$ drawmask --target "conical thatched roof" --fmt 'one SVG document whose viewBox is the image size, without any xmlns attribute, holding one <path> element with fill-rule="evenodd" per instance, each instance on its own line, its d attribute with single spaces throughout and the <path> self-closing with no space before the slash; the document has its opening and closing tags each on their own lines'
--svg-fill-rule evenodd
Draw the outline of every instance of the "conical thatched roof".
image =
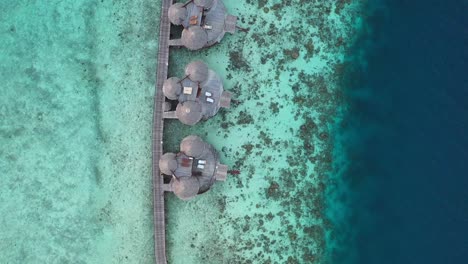
<svg viewBox="0 0 468 264">
<path fill-rule="evenodd" d="M 203 62 L 199 60 L 197 60 L 188 64 L 185 69 L 185 73 L 192 81 L 197 82 L 202 82 L 206 80 L 208 76 L 208 66 Z"/>
<path fill-rule="evenodd" d="M 183 123 L 187 125 L 193 125 L 197 123 L 201 120 L 203 114 L 202 113 L 202 107 L 200 103 L 193 101 L 186 101 L 186 102 L 178 104 L 176 110 L 176 115 L 179 120 Z"/>
<path fill-rule="evenodd" d="M 212 7 L 214 2 L 214 0 L 194 0 L 195 5 L 202 7 L 206 9 L 208 9 Z"/>
<path fill-rule="evenodd" d="M 187 48 L 191 50 L 198 50 L 202 48 L 207 44 L 208 40 L 208 35 L 206 31 L 199 26 L 192 26 L 187 29 L 183 29 L 181 39 L 183 45 Z"/>
<path fill-rule="evenodd" d="M 178 196 L 181 199 L 185 200 L 189 200 L 195 197 L 198 193 L 200 186 L 197 178 L 195 177 L 181 177 L 177 179 L 173 179 L 172 186 L 174 194 Z"/>
<path fill-rule="evenodd" d="M 187 17 L 187 11 L 185 7 L 184 8 L 183 3 L 176 3 L 171 6 L 170 7 L 168 11 L 169 20 L 175 25 L 181 25 Z"/>
<path fill-rule="evenodd" d="M 179 78 L 175 77 L 171 77 L 164 82 L 163 87 L 163 92 L 166 97 L 171 100 L 177 100 L 179 95 L 182 93 L 182 88 L 183 90 L 182 84 L 179 82 L 181 81 Z"/>
<path fill-rule="evenodd" d="M 199 137 L 194 135 L 190 135 L 182 140 L 180 144 L 180 151 L 191 157 L 198 158 L 204 153 L 206 147 L 207 147 L 205 142 Z"/>
<path fill-rule="evenodd" d="M 168 175 L 172 175 L 175 170 L 177 169 L 178 165 L 176 159 L 176 154 L 172 153 L 166 153 L 160 158 L 159 163 L 160 171 L 164 174 Z"/>
</svg>

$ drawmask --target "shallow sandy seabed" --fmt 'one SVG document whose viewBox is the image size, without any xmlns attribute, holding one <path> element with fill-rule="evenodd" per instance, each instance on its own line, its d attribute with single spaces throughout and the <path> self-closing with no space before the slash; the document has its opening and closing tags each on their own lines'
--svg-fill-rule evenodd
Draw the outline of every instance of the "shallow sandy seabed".
<svg viewBox="0 0 468 264">
<path fill-rule="evenodd" d="M 158 21 L 160 5 L 159 1 L 122 1 L 118 2 L 81 0 L 42 2 L 20 1 L 0 1 L 0 72 L 2 79 L 0 102 L 0 171 L 2 182 L 0 189 L 0 253 L 0 263 L 154 263 L 152 230 L 151 149 L 152 96 L 154 91 Z"/>
<path fill-rule="evenodd" d="M 231 109 L 223 110 L 214 118 L 190 128 L 182 125 L 176 121 L 167 122 L 165 133 L 165 150 L 177 151 L 178 140 L 191 133 L 199 134 L 219 149 L 224 163 L 241 171 L 241 175 L 231 175 L 225 183 L 218 184 L 209 192 L 190 202 L 179 201 L 174 195 L 167 195 L 168 211 L 168 254 L 170 263 L 326 263 L 338 245 L 334 244 L 333 223 L 325 214 L 325 189 L 333 193 L 329 175 L 333 169 L 334 127 L 339 121 L 340 112 L 344 105 L 339 83 L 344 69 L 345 54 L 358 21 L 359 6 L 355 3 L 324 1 L 248 1 L 241 5 L 226 1 L 229 12 L 239 16 L 240 26 L 250 29 L 248 33 L 240 32 L 233 36 L 229 35 L 218 46 L 198 52 L 175 50 L 171 53 L 170 76 L 182 76 L 185 64 L 194 59 L 203 59 L 224 78 L 226 89 L 234 93 L 235 100 Z"/>
<path fill-rule="evenodd" d="M 154 263 L 153 251 L 151 153 L 151 130 L 160 1 L 55 1 L 51 4 L 1 0 L 0 5 L 0 72 L 2 80 L 0 103 L 0 213 L 0 252 L 0 263 Z M 186 63 L 194 59 L 203 59 L 224 78 L 226 89 L 236 94 L 232 109 L 221 111 L 215 118 L 191 128 L 174 121 L 167 122 L 165 150 L 176 150 L 179 140 L 191 133 L 199 134 L 219 149 L 224 163 L 241 172 L 191 202 L 182 202 L 172 195 L 167 195 L 167 231 L 169 263 L 324 263 L 334 246 L 333 225 L 324 214 L 325 207 L 324 191 L 333 187 L 328 176 L 332 169 L 334 141 L 333 130 L 342 102 L 338 83 L 343 66 L 344 55 L 359 15 L 359 6 L 342 1 L 245 1 L 225 1 L 230 13 L 240 16 L 240 25 L 249 28 L 249 32 L 226 36 L 222 43 L 212 48 L 198 52 L 175 50 L 171 53 L 170 75 L 181 76 Z"/>
</svg>

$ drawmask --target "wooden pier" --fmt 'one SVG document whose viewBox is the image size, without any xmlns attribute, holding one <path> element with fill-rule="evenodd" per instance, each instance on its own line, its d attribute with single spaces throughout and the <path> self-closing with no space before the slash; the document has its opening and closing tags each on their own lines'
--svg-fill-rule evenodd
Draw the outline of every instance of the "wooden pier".
<svg viewBox="0 0 468 264">
<path fill-rule="evenodd" d="M 156 264 L 167 264 L 166 254 L 165 233 L 165 212 L 164 197 L 163 178 L 160 171 L 159 165 L 159 161 L 163 151 L 163 129 L 164 125 L 163 112 L 163 106 L 165 99 L 162 91 L 163 83 L 167 79 L 169 54 L 170 22 L 168 16 L 168 12 L 169 8 L 172 4 L 172 0 L 162 0 L 162 6 L 160 20 L 159 47 L 158 54 L 154 104 L 153 123 L 152 146 L 152 154 L 153 193 L 154 217 L 154 230 L 155 254 Z"/>
<path fill-rule="evenodd" d="M 174 114 L 164 113 L 164 109 L 165 97 L 163 93 L 163 85 L 168 76 L 169 52 L 170 46 L 180 46 L 184 44 L 186 48 L 191 49 L 197 49 L 211 46 L 219 42 L 223 37 L 226 32 L 233 33 L 236 31 L 237 16 L 227 15 L 224 4 L 220 1 L 216 2 L 215 7 L 206 15 L 205 20 L 210 26 L 210 30 L 205 30 L 208 39 L 205 44 L 202 39 L 201 46 L 197 46 L 201 39 L 195 35 L 186 35 L 183 44 L 181 39 L 177 40 L 170 40 L 170 35 L 171 23 L 169 17 L 169 10 L 174 0 L 162 0 L 162 5 L 160 17 L 159 47 L 157 61 L 156 84 L 155 88 L 153 122 L 152 147 L 153 200 L 154 210 L 154 228 L 155 256 L 156 264 L 167 264 L 166 252 L 165 215 L 165 210 L 164 191 L 172 191 L 171 185 L 164 184 L 164 179 L 160 170 L 159 163 L 161 157 L 163 153 L 163 138 L 164 118 L 174 118 Z M 192 4 L 200 18 L 197 25 L 198 30 L 202 30 L 201 20 L 203 13 L 202 8 L 191 1 L 186 4 Z M 229 93 L 223 91 L 221 106 L 228 107 Z M 227 167 L 222 167 L 218 164 L 219 171 L 224 173 L 217 174 L 218 179 L 225 179 L 227 171 Z M 173 16 L 172 19 L 180 19 L 177 9 L 175 12 L 171 12 Z M 186 14 L 186 20 L 189 19 L 190 14 Z"/>
</svg>

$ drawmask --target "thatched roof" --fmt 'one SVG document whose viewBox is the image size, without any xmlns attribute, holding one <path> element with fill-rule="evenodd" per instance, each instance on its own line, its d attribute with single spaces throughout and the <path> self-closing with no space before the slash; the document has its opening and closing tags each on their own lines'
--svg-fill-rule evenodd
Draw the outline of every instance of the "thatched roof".
<svg viewBox="0 0 468 264">
<path fill-rule="evenodd" d="M 160 171 L 164 174 L 168 175 L 172 175 L 175 170 L 177 169 L 178 165 L 176 159 L 176 154 L 172 153 L 166 153 L 160 158 L 159 163 Z"/>
<path fill-rule="evenodd" d="M 173 191 L 180 199 L 187 200 L 191 199 L 197 195 L 208 191 L 216 181 L 225 181 L 227 176 L 228 166 L 219 163 L 219 157 L 217 151 L 209 144 L 205 142 L 198 136 L 190 135 L 182 140 L 180 144 L 180 151 L 177 155 L 170 153 L 163 155 L 160 160 L 160 168 L 163 173 L 175 176 L 171 180 L 171 186 L 170 191 Z"/>
<path fill-rule="evenodd" d="M 197 82 L 202 82 L 206 80 L 208 76 L 208 66 L 203 62 L 199 60 L 197 60 L 188 64 L 185 69 L 185 73 L 192 81 Z"/>
<path fill-rule="evenodd" d="M 163 87 L 163 92 L 166 97 L 171 100 L 177 100 L 178 96 L 182 93 L 182 88 L 183 90 L 182 84 L 179 82 L 181 81 L 179 78 L 175 77 L 171 77 L 164 82 Z"/>
<path fill-rule="evenodd" d="M 207 147 L 207 144 L 199 137 L 194 135 L 190 135 L 182 140 L 180 144 L 180 151 L 191 157 L 198 158 L 203 155 L 204 152 Z"/>
<path fill-rule="evenodd" d="M 207 44 L 208 40 L 208 35 L 206 31 L 202 28 L 199 26 L 190 26 L 187 30 L 187 28 L 182 31 L 181 41 L 184 46 L 191 50 L 198 50 L 202 48 Z"/>
<path fill-rule="evenodd" d="M 212 7 L 213 6 L 214 0 L 194 0 L 195 5 L 202 7 L 205 9 L 208 9 Z"/>
<path fill-rule="evenodd" d="M 183 123 L 187 125 L 193 125 L 197 123 L 201 120 L 203 115 L 202 112 L 202 108 L 201 104 L 195 101 L 186 101 L 186 102 L 178 104 L 176 110 L 176 115 L 179 120 Z"/>
<path fill-rule="evenodd" d="M 187 17 L 187 10 L 183 5 L 183 3 L 176 3 L 171 6 L 170 7 L 168 12 L 169 20 L 175 25 L 181 25 Z"/>
<path fill-rule="evenodd" d="M 189 200 L 193 198 L 198 194 L 200 186 L 197 178 L 195 177 L 181 177 L 172 181 L 172 187 L 174 194 L 178 196 L 180 199 L 185 200 Z"/>
</svg>

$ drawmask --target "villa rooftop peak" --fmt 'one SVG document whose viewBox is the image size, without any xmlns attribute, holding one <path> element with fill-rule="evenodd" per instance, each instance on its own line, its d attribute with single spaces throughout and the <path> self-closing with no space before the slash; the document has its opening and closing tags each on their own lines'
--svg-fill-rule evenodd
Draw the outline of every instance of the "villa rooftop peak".
<svg viewBox="0 0 468 264">
<path fill-rule="evenodd" d="M 213 146 L 205 142 L 199 136 L 191 135 L 182 140 L 180 144 L 180 152 L 176 154 L 174 153 L 166 153 L 161 156 L 159 163 L 162 173 L 172 177 L 165 191 L 171 191 L 182 200 L 189 200 L 194 198 L 199 194 L 206 192 L 213 186 L 216 181 L 225 181 L 228 173 L 228 167 L 220 163 L 218 153 Z"/>
<path fill-rule="evenodd" d="M 237 17 L 228 14 L 224 4 L 222 0 L 195 0 L 184 3 L 175 3 L 169 8 L 168 13 L 169 19 L 173 25 L 180 26 L 184 28 L 180 39 L 174 39 L 169 42 L 171 46 L 184 46 L 191 50 L 197 50 L 208 47 L 220 42 L 224 36 L 226 32 L 232 34 L 236 32 L 237 28 Z"/>
<path fill-rule="evenodd" d="M 164 118 L 178 119 L 183 123 L 189 125 L 194 125 L 202 120 L 206 120 L 216 115 L 220 108 L 230 108 L 232 94 L 224 90 L 223 83 L 220 76 L 212 70 L 202 61 L 196 60 L 185 66 L 185 77 L 181 79 L 177 77 L 172 77 L 166 80 L 163 85 L 163 92 L 167 99 L 177 101 L 176 109 L 174 110 L 171 103 L 164 113 Z"/>
</svg>

